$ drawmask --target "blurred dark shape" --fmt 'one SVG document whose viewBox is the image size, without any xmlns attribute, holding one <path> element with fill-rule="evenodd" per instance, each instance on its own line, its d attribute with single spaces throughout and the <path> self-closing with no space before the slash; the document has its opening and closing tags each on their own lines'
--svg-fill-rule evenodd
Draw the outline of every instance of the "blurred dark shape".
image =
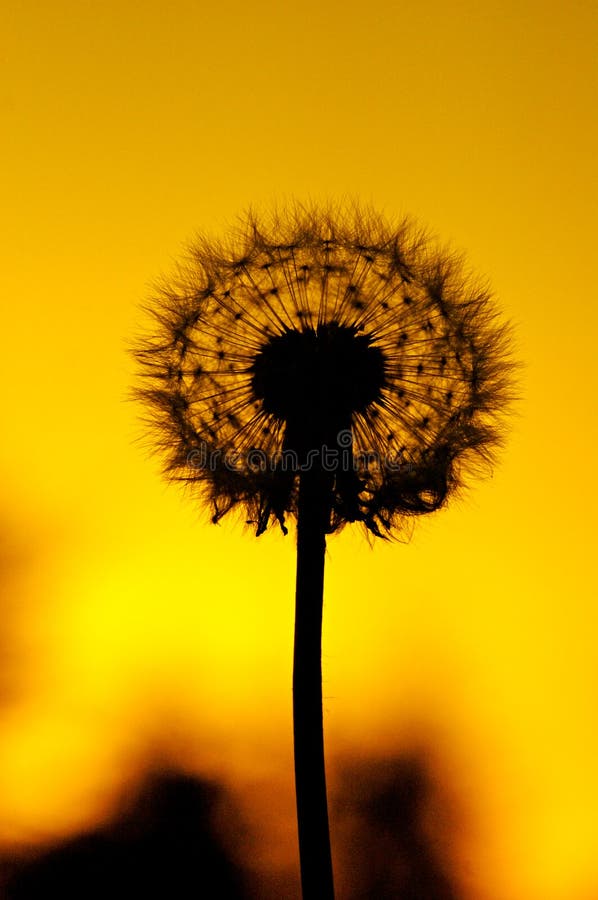
<svg viewBox="0 0 598 900">
<path fill-rule="evenodd" d="M 239 821 L 222 787 L 178 773 L 165 772 L 149 777 L 129 809 L 125 809 L 117 820 L 91 833 L 77 837 L 37 856 L 17 864 L 8 878 L 3 896 L 8 900 L 97 900 L 162 898 L 166 900 L 199 900 L 203 898 L 224 898 L 228 900 L 246 900 L 248 895 L 242 870 L 236 859 L 231 822 Z"/>
<path fill-rule="evenodd" d="M 30 573 L 43 566 L 44 556 L 50 547 L 54 548 L 56 533 L 50 537 L 38 529 L 38 522 L 24 521 L 13 515 L 11 509 L 3 509 L 0 518 L 0 712 L 18 698 L 21 681 L 30 661 L 32 646 L 24 620 L 30 615 L 35 602 L 31 595 L 28 580 Z"/>
<path fill-rule="evenodd" d="M 449 843 L 447 812 L 421 758 L 413 757 L 368 761 L 352 765 L 344 774 L 339 792 L 341 800 L 337 806 L 334 818 L 338 835 L 337 880 L 339 897 L 349 900 L 463 900 L 450 875 L 445 844 Z"/>
</svg>

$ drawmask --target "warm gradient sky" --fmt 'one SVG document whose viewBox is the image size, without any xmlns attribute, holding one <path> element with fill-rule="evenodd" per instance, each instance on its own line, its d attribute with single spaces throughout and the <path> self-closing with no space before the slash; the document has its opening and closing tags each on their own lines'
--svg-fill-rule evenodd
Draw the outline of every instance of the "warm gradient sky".
<svg viewBox="0 0 598 900">
<path fill-rule="evenodd" d="M 369 545 L 349 530 L 329 542 L 324 648 L 327 741 L 331 765 L 353 753 L 397 753 L 417 743 L 467 823 L 451 847 L 467 900 L 594 900 L 598 895 L 598 683 L 595 553 L 596 237 L 596 5 L 586 0 L 566 2 L 305 2 L 295 7 L 273 2 L 26 0 L 5 4 L 2 48 L 3 188 L 1 369 L 3 437 L 0 443 L 2 565 L 0 756 L 0 840 L 38 840 L 79 828 L 108 812 L 111 798 L 141 759 L 156 753 L 243 785 L 286 779 L 290 769 L 290 682 L 294 540 L 275 533 L 256 540 L 231 525 L 207 526 L 192 503 L 161 481 L 156 464 L 137 443 L 136 409 L 126 399 L 133 373 L 125 347 L 139 325 L 138 305 L 197 230 L 222 231 L 245 206 L 297 198 L 357 197 L 392 215 L 411 213 L 462 250 L 492 284 L 504 311 L 516 324 L 522 396 L 507 451 L 495 474 L 449 510 L 419 524 L 409 545 Z M 269 817 L 284 822 L 292 813 L 291 799 Z"/>
</svg>

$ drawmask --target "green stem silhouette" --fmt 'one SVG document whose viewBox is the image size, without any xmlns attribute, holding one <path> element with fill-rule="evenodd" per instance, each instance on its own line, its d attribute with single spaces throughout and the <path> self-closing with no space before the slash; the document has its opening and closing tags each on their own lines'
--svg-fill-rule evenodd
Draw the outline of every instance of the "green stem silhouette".
<svg viewBox="0 0 598 900">
<path fill-rule="evenodd" d="M 333 900 L 334 893 L 327 804 L 323 732 L 321 645 L 326 534 L 330 519 L 331 476 L 317 469 L 301 473 L 298 506 L 296 600 L 294 646 L 293 693 L 295 779 L 302 891 L 303 900 Z"/>
</svg>

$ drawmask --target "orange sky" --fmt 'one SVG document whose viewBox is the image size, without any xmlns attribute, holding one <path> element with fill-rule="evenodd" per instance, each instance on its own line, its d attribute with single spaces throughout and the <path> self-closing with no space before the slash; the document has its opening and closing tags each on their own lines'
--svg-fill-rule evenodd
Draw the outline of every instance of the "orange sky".
<svg viewBox="0 0 598 900">
<path fill-rule="evenodd" d="M 324 646 L 327 741 L 331 765 L 345 753 L 394 751 L 425 734 L 471 824 L 456 852 L 468 862 L 470 900 L 590 900 L 598 894 L 598 735 L 594 540 L 595 335 L 596 139 L 596 9 L 590 2 L 416 3 L 303 2 L 297 12 L 275 2 L 35 2 L 26 0 L 7 9 L 2 86 L 4 201 L 2 249 L 4 433 L 0 461 L 5 490 L 0 522 L 6 548 L 0 560 L 5 610 L 0 631 L 0 840 L 35 840 L 77 828 L 107 811 L 113 793 L 152 748 L 161 747 L 183 763 L 237 780 L 287 773 L 290 765 L 290 686 L 294 546 L 276 532 L 256 540 L 230 523 L 209 527 L 194 504 L 164 483 L 138 443 L 137 410 L 126 399 L 133 373 L 125 346 L 140 325 L 139 303 L 197 230 L 221 232 L 245 206 L 284 200 L 357 197 L 394 216 L 409 212 L 467 253 L 472 266 L 488 277 L 517 335 L 522 397 L 506 453 L 494 475 L 449 509 L 417 525 L 411 544 L 369 546 L 349 530 L 329 541 Z"/>
</svg>

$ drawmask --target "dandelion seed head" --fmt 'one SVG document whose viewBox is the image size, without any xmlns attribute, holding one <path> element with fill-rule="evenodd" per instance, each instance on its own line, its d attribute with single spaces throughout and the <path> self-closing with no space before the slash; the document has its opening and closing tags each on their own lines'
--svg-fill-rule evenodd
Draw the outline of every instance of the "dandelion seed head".
<svg viewBox="0 0 598 900">
<path fill-rule="evenodd" d="M 235 508 L 262 533 L 270 522 L 296 516 L 298 474 L 310 458 L 322 464 L 324 448 L 338 451 L 331 498 L 331 531 L 350 521 L 361 521 L 371 533 L 384 536 L 408 517 L 437 510 L 462 483 L 475 462 L 490 462 L 500 442 L 512 392 L 509 328 L 500 324 L 487 290 L 466 274 L 462 260 L 440 248 L 410 221 L 390 225 L 370 210 L 296 206 L 262 222 L 251 212 L 228 244 L 198 239 L 176 277 L 162 284 L 150 306 L 154 328 L 137 346 L 141 383 L 136 392 L 150 410 L 153 435 L 170 477 L 193 484 L 212 505 L 214 522 Z M 189 463 L 201 452 L 205 465 Z M 343 447 L 340 435 L 350 436 Z"/>
</svg>

